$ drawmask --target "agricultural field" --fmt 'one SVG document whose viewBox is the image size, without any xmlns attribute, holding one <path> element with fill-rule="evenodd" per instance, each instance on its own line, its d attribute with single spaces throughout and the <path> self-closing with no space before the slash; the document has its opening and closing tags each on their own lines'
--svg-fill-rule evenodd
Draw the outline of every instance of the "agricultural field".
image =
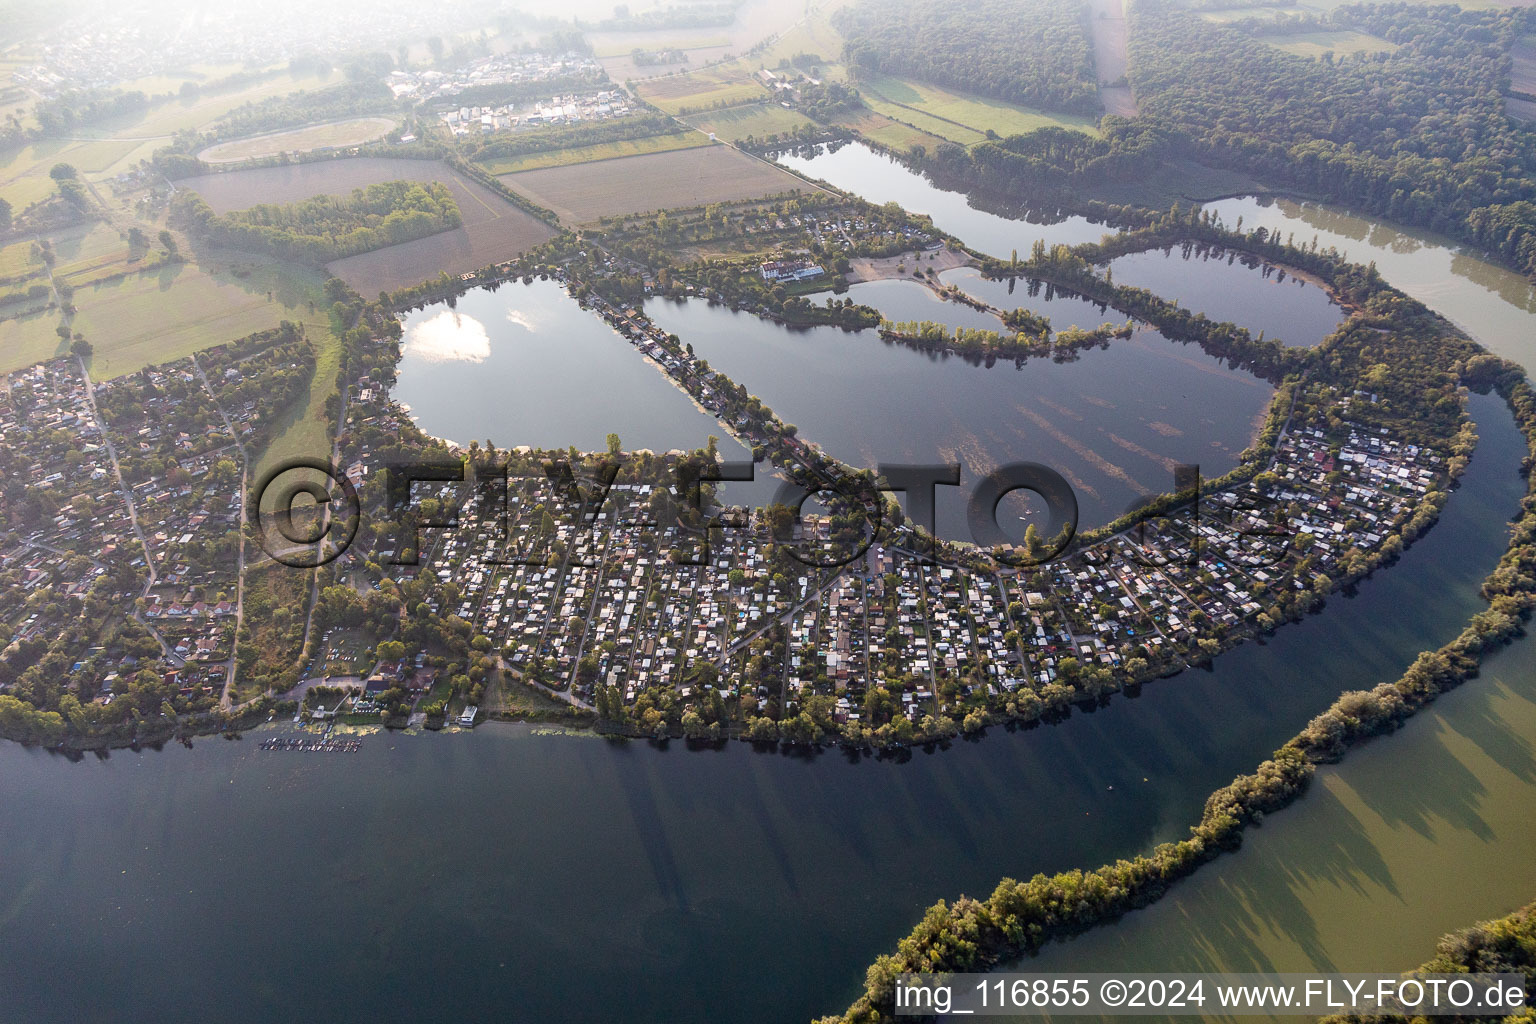
<svg viewBox="0 0 1536 1024">
<path fill-rule="evenodd" d="M 1101 105 L 1106 113 L 1126 117 L 1135 117 L 1139 112 L 1127 80 L 1128 66 L 1128 28 L 1125 11 L 1126 0 L 1089 0 L 1089 20 Z"/>
<path fill-rule="evenodd" d="M 1505 97 L 1505 115 L 1511 118 L 1527 122 L 1536 122 L 1536 101 L 1521 99 L 1513 97 Z"/>
<path fill-rule="evenodd" d="M 566 168 L 551 168 L 503 176 L 501 180 L 520 193 L 557 213 L 565 224 L 591 223 L 605 217 L 765 196 L 795 190 L 808 190 L 811 186 L 786 171 L 722 145 L 598 162 Z"/>
<path fill-rule="evenodd" d="M 1059 126 L 1097 134 L 1093 119 L 1083 117 L 1048 113 L 992 99 L 943 88 L 914 80 L 876 74 L 861 75 L 856 83 L 868 106 L 897 120 L 906 121 L 925 131 L 961 144 L 969 145 L 986 138 L 986 131 L 991 130 L 1004 137 L 1028 132 L 1047 126 Z"/>
<path fill-rule="evenodd" d="M 675 115 L 690 112 L 708 111 L 712 108 L 766 99 L 769 93 L 759 82 L 742 72 L 709 69 L 647 80 L 636 84 L 636 90 L 642 98 L 664 112 Z"/>
<path fill-rule="evenodd" d="M 243 170 L 182 180 L 179 185 L 196 189 L 217 213 L 245 209 L 257 203 L 291 203 L 320 194 L 345 194 L 364 185 L 391 180 L 440 181 L 449 187 L 464 219 L 461 228 L 331 262 L 328 269 L 367 295 L 415 284 L 442 271 L 457 275 L 510 259 L 554 236 L 553 229 L 478 183 L 464 177 L 439 161 L 375 158 L 362 158 Z"/>
<path fill-rule="evenodd" d="M 682 132 L 533 153 L 479 162 L 488 172 L 497 175 L 547 167 L 567 166 L 581 163 L 683 149 L 710 144 L 707 136 L 700 132 Z"/>
<path fill-rule="evenodd" d="M 272 156 L 287 152 L 308 152 L 318 149 L 353 146 L 378 139 L 395 128 L 397 121 L 383 117 L 364 117 L 306 127 L 220 143 L 199 153 L 197 158 L 208 164 L 232 163 Z"/>
<path fill-rule="evenodd" d="M 1264 36 L 1257 37 L 1263 42 L 1277 49 L 1303 57 L 1316 58 L 1328 51 L 1337 54 L 1376 53 L 1390 53 L 1398 49 L 1397 45 L 1379 37 L 1350 30 Z"/>
<path fill-rule="evenodd" d="M 733 143 L 749 137 L 761 138 L 774 134 L 790 133 L 814 122 L 798 112 L 783 107 L 776 103 L 767 103 L 735 107 L 689 116 L 683 120 L 703 132 L 715 133 L 719 138 Z"/>
<path fill-rule="evenodd" d="M 280 205 L 298 202 L 320 194 L 346 195 L 358 188 L 390 180 L 440 181 L 450 186 L 467 224 L 474 218 L 482 203 L 474 197 L 475 190 L 487 197 L 494 197 L 475 183 L 465 180 L 441 161 L 369 157 L 246 169 L 179 179 L 174 184 L 179 188 L 193 188 L 219 214 L 246 209 L 261 203 Z"/>
</svg>

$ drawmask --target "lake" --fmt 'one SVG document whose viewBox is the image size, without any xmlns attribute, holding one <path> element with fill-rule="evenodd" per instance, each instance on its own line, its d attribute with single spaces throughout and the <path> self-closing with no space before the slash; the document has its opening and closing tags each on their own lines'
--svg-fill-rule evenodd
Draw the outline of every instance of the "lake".
<svg viewBox="0 0 1536 1024">
<path fill-rule="evenodd" d="M 885 342 L 873 331 L 849 332 L 834 328 L 789 328 L 699 300 L 655 300 L 645 308 L 658 325 L 691 343 L 698 355 L 758 396 L 805 438 L 854 466 L 873 468 L 880 463 L 961 462 L 961 486 L 937 488 L 940 535 L 969 539 L 963 500 L 972 485 L 998 466 L 1020 461 L 1042 462 L 1061 473 L 1076 491 L 1083 527 L 1102 525 L 1124 513 L 1138 497 L 1170 490 L 1176 464 L 1198 464 L 1209 478 L 1236 466 L 1274 392 L 1268 383 L 1226 366 L 1192 345 L 1177 345 L 1146 328 L 1061 364 L 1045 359 L 981 366 L 962 359 Z M 916 282 L 893 280 L 853 285 L 848 297 L 874 305 L 889 315 L 996 329 L 1001 325 L 989 314 L 942 300 Z M 1055 306 L 1072 305 L 1080 322 L 1096 323 L 1097 308 L 1080 299 L 1055 299 Z"/>
<path fill-rule="evenodd" d="M 1230 322 L 1289 346 L 1313 346 L 1337 329 L 1345 313 L 1321 286 L 1249 257 L 1246 263 L 1234 253 L 1207 254 L 1176 248 L 1133 253 L 1113 259 L 1108 266 L 1116 284 L 1143 288 L 1213 320 Z"/>
<path fill-rule="evenodd" d="M 701 449 L 714 434 L 725 458 L 746 458 L 746 450 L 713 418 L 593 312 L 581 308 L 558 281 L 536 280 L 471 289 L 452 303 L 438 302 L 403 316 L 402 352 L 394 394 L 427 433 L 463 444 L 490 439 L 503 448 L 521 445 L 559 449 L 574 445 L 582 451 L 605 451 L 609 432 L 617 433 L 627 449 Z"/>
</svg>

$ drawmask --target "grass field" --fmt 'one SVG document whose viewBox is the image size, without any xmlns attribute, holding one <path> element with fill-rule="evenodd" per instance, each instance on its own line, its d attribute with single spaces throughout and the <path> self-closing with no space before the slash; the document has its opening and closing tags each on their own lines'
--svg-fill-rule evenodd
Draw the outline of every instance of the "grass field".
<svg viewBox="0 0 1536 1024">
<path fill-rule="evenodd" d="M 119 376 L 278 325 L 281 320 L 313 320 L 308 303 L 320 297 L 320 275 L 274 262 L 259 262 L 234 269 L 206 270 L 191 264 L 177 265 L 79 289 L 73 298 L 79 310 L 71 324 L 94 346 L 90 364 L 93 375 L 102 379 Z M 53 346 L 44 351 L 4 352 L 3 369 L 14 369 L 53 355 Z"/>
<path fill-rule="evenodd" d="M 590 223 L 603 217 L 699 205 L 737 199 L 747 199 L 808 188 L 801 180 L 779 168 L 722 145 L 579 165 L 522 172 L 501 177 L 509 186 L 555 212 L 568 224 Z"/>
<path fill-rule="evenodd" d="M 769 93 L 762 85 L 742 71 L 729 71 L 712 68 L 687 74 L 656 78 L 637 83 L 636 88 L 641 97 L 663 111 L 674 115 L 689 110 L 704 110 L 716 106 L 766 99 Z"/>
<path fill-rule="evenodd" d="M 1186 205 L 1191 200 L 1203 202 L 1237 194 L 1269 192 L 1271 188 L 1241 172 L 1209 167 L 1187 160 L 1169 161 L 1149 175 L 1144 175 L 1132 182 L 1104 184 L 1085 189 L 1083 197 L 1115 204 L 1126 204 L 1165 209 L 1177 202 Z"/>
<path fill-rule="evenodd" d="M 0 322 L 0 372 L 9 372 L 68 352 L 68 343 L 61 341 L 55 330 L 60 320 L 58 310 L 46 310 L 29 315 Z"/>
<path fill-rule="evenodd" d="M 931 151 L 948 140 L 899 122 L 883 114 L 871 110 L 854 115 L 845 115 L 834 119 L 834 123 L 856 132 L 861 136 L 897 150 L 905 151 L 914 145 L 922 145 Z"/>
<path fill-rule="evenodd" d="M 898 120 L 907 121 L 928 132 L 967 145 L 985 138 L 989 129 L 1004 137 L 1028 132 L 1050 125 L 1066 127 L 1097 135 L 1093 119 L 1068 115 L 1053 114 L 911 80 L 876 74 L 864 74 L 856 82 L 867 104 L 876 110 Z"/>
<path fill-rule="evenodd" d="M 776 103 L 768 103 L 727 108 L 722 110 L 688 116 L 685 121 L 704 132 L 712 132 L 722 139 L 733 142 L 752 136 L 762 138 L 772 134 L 793 132 L 806 125 L 815 124 L 800 113 L 785 108 Z"/>
<path fill-rule="evenodd" d="M 340 74 L 295 76 L 285 71 L 269 80 L 254 83 L 242 89 L 184 100 L 176 99 L 158 103 L 142 113 L 80 128 L 74 138 L 46 140 L 0 153 L 0 193 L 18 212 L 52 194 L 54 186 L 46 171 L 57 162 L 69 162 L 91 179 L 118 173 L 167 144 L 178 130 L 204 128 L 242 104 L 305 89 L 314 89 L 340 80 Z"/>
<path fill-rule="evenodd" d="M 341 344 L 327 325 L 316 323 L 307 326 L 307 336 L 316 351 L 316 365 L 307 400 L 284 411 L 271 441 L 264 451 L 252 454 L 255 459 L 252 481 L 259 480 L 264 472 L 281 461 L 299 457 L 319 458 L 328 461 L 331 453 L 331 427 L 326 412 L 326 402 L 336 391 L 336 380 L 341 360 Z"/>
<path fill-rule="evenodd" d="M 365 117 L 307 127 L 221 143 L 206 149 L 198 154 L 199 159 L 209 164 L 230 163 L 276 155 L 286 152 L 307 152 L 321 148 L 353 146 L 380 138 L 395 127 L 397 121 L 383 117 Z"/>
<path fill-rule="evenodd" d="M 1265 36 L 1259 36 L 1261 41 L 1277 49 L 1300 56 L 1315 58 L 1326 52 L 1338 54 L 1369 53 L 1390 53 L 1398 49 L 1398 45 L 1378 37 L 1350 30 Z"/>
<path fill-rule="evenodd" d="M 66 229 L 50 236 L 56 258 L 54 273 L 56 277 L 66 277 L 91 270 L 111 261 L 124 258 L 127 254 L 127 243 L 116 229 L 106 224 L 95 222 Z"/>
<path fill-rule="evenodd" d="M 88 279 L 101 275 L 104 269 L 116 266 L 118 270 L 127 270 L 128 245 L 118 231 L 109 225 L 100 222 L 76 227 L 52 236 L 56 260 L 53 272 L 55 278 L 67 280 L 71 283 L 88 283 Z"/>
<path fill-rule="evenodd" d="M 41 261 L 34 258 L 31 249 L 32 245 L 31 241 L 21 241 L 0 247 L 0 279 L 18 278 L 30 275 L 44 269 Z"/>
<path fill-rule="evenodd" d="M 205 128 L 247 102 L 253 102 L 302 90 L 313 90 L 342 81 L 342 73 L 337 69 L 326 75 L 295 75 L 287 72 L 236 90 L 205 95 L 185 100 L 179 98 L 156 105 L 135 118 L 112 122 L 102 126 L 100 135 L 122 137 L 169 136 L 183 130 Z"/>
<path fill-rule="evenodd" d="M 483 162 L 482 166 L 490 173 L 502 174 L 548 167 L 567 166 L 581 163 L 683 149 L 710 144 L 707 136 L 698 132 L 683 132 L 527 154 L 520 156 Z"/>
</svg>

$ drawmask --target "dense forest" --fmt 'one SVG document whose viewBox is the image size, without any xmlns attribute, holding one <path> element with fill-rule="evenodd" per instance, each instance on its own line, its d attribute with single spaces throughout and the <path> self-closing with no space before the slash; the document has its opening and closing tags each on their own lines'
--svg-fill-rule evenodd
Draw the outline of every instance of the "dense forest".
<svg viewBox="0 0 1536 1024">
<path fill-rule="evenodd" d="M 1017 103 L 1083 114 L 1098 114 L 1100 107 L 1089 40 L 1086 4 L 1048 0 L 867 0 L 837 13 L 833 21 L 846 38 L 844 58 L 857 68 L 916 78 Z"/>
<path fill-rule="evenodd" d="M 1144 0 L 1131 8 L 1130 78 L 1145 117 L 1184 138 L 1199 159 L 1362 205 L 1373 212 L 1472 239 L 1530 274 L 1536 268 L 1536 131 L 1505 116 L 1502 92 L 1508 86 L 1511 42 L 1532 27 L 1530 11 L 1466 11 L 1453 6 L 1347 5 L 1334 12 L 1332 25 L 1372 34 L 1397 45 L 1395 52 L 1305 58 L 1284 52 L 1243 31 L 1214 26 L 1164 0 Z"/>
<path fill-rule="evenodd" d="M 173 211 L 176 221 L 190 232 L 218 244 L 310 263 L 322 263 L 456 228 L 461 224 L 461 215 L 448 187 L 438 182 L 391 181 L 354 190 L 349 196 L 320 195 L 289 206 L 264 204 L 219 216 L 195 191 L 187 190 L 177 198 Z"/>
</svg>

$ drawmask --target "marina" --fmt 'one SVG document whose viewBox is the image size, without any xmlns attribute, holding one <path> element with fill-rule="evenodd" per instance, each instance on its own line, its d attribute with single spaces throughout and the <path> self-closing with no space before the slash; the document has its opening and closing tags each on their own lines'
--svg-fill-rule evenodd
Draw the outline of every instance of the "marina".
<svg viewBox="0 0 1536 1024">
<path fill-rule="evenodd" d="M 362 748 L 362 741 L 358 739 L 332 737 L 328 735 L 321 737 L 299 736 L 273 737 L 262 741 L 259 748 L 265 751 L 330 752 L 347 753 L 358 753 Z"/>
</svg>

